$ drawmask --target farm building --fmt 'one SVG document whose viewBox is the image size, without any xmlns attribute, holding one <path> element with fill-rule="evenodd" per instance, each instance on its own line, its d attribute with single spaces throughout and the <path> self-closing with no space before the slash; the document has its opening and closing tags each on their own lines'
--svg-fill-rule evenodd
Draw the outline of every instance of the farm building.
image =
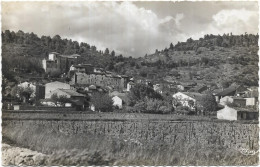
<svg viewBox="0 0 260 167">
<path fill-rule="evenodd" d="M 222 105 L 226 105 L 230 103 L 231 103 L 239 107 L 245 107 L 246 105 L 246 101 L 247 101 L 246 99 L 241 97 L 226 96 L 222 98 L 221 98 L 219 103 Z"/>
<path fill-rule="evenodd" d="M 225 104 L 225 108 L 221 109 L 222 110 L 217 111 L 217 117 L 218 119 L 231 120 L 258 120 L 258 112 L 254 110 L 250 109 L 234 107 L 229 107 L 226 105 Z"/>
<path fill-rule="evenodd" d="M 243 94 L 244 90 L 245 92 L 246 90 L 244 87 L 240 86 L 230 86 L 230 87 L 223 90 L 215 94 L 216 101 L 219 102 L 220 102 L 220 99 L 226 96 L 241 96 L 239 95 Z"/>
</svg>

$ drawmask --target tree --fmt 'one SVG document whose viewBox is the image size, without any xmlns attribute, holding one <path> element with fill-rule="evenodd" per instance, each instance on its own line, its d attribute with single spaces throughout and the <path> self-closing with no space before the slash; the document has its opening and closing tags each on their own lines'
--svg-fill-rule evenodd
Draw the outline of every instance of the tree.
<svg viewBox="0 0 260 167">
<path fill-rule="evenodd" d="M 91 46 L 91 50 L 94 51 L 96 51 L 96 46 Z"/>
<path fill-rule="evenodd" d="M 50 100 L 51 98 L 51 100 L 57 107 L 58 103 L 58 97 L 57 93 L 53 94 L 52 93 Z"/>
<path fill-rule="evenodd" d="M 109 50 L 110 49 L 106 48 L 104 54 L 109 54 Z"/>
<path fill-rule="evenodd" d="M 34 92 L 34 90 L 30 87 L 25 87 L 27 88 L 23 87 L 20 87 L 16 86 L 12 89 L 11 94 L 13 97 L 17 97 L 23 100 L 23 102 L 28 102 L 31 96 Z"/>
<path fill-rule="evenodd" d="M 114 50 L 111 52 L 111 56 L 115 57 L 113 56 L 115 56 L 115 51 Z"/>
<path fill-rule="evenodd" d="M 66 103 L 70 102 L 69 98 L 65 95 L 62 95 L 58 97 L 58 103 L 59 101 L 61 105 L 64 106 L 65 106 Z"/>
<path fill-rule="evenodd" d="M 160 94 L 154 91 L 153 88 L 152 88 L 147 85 L 139 83 L 140 84 L 136 84 L 133 88 L 131 88 L 129 95 L 129 97 L 130 101 L 129 99 L 130 104 L 128 105 L 132 106 L 134 105 L 139 101 L 144 101 L 146 97 L 147 98 L 158 99 L 162 100 L 163 98 Z"/>
<path fill-rule="evenodd" d="M 221 82 L 222 89 L 223 88 L 228 88 L 230 85 L 230 81 L 227 81 L 225 80 Z"/>
<path fill-rule="evenodd" d="M 145 102 L 146 104 L 146 112 L 153 113 L 157 113 L 161 114 L 170 113 L 173 109 L 173 108 L 172 104 L 168 103 L 167 102 L 162 100 L 156 99 L 147 98 Z"/>
<path fill-rule="evenodd" d="M 214 110 L 215 112 L 217 108 L 217 103 L 215 98 L 211 92 L 207 92 L 206 95 L 203 96 L 198 99 L 198 103 L 197 105 L 198 109 L 202 111 L 204 115 L 206 115 L 204 114 L 210 115 L 214 114 Z"/>
<path fill-rule="evenodd" d="M 91 103 L 95 106 L 95 110 L 97 111 L 106 112 L 112 112 L 113 110 L 113 101 L 111 97 L 107 94 L 101 93 L 95 93 L 91 98 Z"/>
<path fill-rule="evenodd" d="M 69 98 L 65 95 L 62 95 L 58 96 L 57 93 L 54 93 L 53 95 L 52 93 L 51 100 L 57 107 L 59 103 L 61 106 L 65 106 L 66 103 L 70 102 Z"/>
<path fill-rule="evenodd" d="M 172 43 L 170 44 L 170 48 L 168 49 L 173 50 L 174 48 L 174 47 Z"/>
</svg>

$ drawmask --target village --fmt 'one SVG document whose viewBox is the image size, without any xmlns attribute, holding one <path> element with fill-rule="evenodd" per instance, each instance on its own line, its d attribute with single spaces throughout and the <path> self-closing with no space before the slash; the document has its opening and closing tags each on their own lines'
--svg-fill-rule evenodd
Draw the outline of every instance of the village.
<svg viewBox="0 0 260 167">
<path fill-rule="evenodd" d="M 17 85 L 10 84 L 6 88 L 3 100 L 3 108 L 9 110 L 36 110 L 41 108 L 45 110 L 62 110 L 98 112 L 110 112 L 114 111 L 121 112 L 134 112 L 133 110 L 129 110 L 129 105 L 131 90 L 136 87 L 143 85 L 152 90 L 159 96 L 163 96 L 169 102 L 170 106 L 164 102 L 159 108 L 168 108 L 156 113 L 162 113 L 182 115 L 200 115 L 204 116 L 209 115 L 222 120 L 258 120 L 258 115 L 259 111 L 258 104 L 258 87 L 245 87 L 242 85 L 233 84 L 226 88 L 213 86 L 201 82 L 201 77 L 196 75 L 191 81 L 179 80 L 190 76 L 190 71 L 181 72 L 174 76 L 170 76 L 163 81 L 156 80 L 156 74 L 152 73 L 147 75 L 147 78 L 140 79 L 133 76 L 120 75 L 103 69 L 91 64 L 83 64 L 79 54 L 65 55 L 55 52 L 51 52 L 46 58 L 42 60 L 42 67 L 47 75 L 51 73 L 61 74 L 57 78 L 53 79 L 38 80 L 30 79 L 22 81 Z M 142 112 L 142 108 L 136 108 L 135 112 Z M 146 108 L 150 107 L 147 101 Z M 145 113 L 152 113 L 150 110 Z M 134 106 L 140 106 L 139 103 Z"/>
<path fill-rule="evenodd" d="M 104 1 L 17 1 L 2 0 L 1 5 L 1 52 L 2 136 L 1 161 L 3 166 L 259 166 L 259 6 L 258 1 Z"/>
</svg>

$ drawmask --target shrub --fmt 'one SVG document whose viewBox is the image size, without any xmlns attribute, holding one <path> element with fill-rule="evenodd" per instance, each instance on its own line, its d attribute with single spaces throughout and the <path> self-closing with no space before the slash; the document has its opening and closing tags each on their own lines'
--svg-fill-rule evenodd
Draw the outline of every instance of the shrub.
<svg viewBox="0 0 260 167">
<path fill-rule="evenodd" d="M 95 110 L 103 112 L 112 112 L 113 110 L 113 101 L 111 97 L 107 94 L 101 93 L 95 93 L 91 98 L 91 103 L 95 106 Z"/>
</svg>

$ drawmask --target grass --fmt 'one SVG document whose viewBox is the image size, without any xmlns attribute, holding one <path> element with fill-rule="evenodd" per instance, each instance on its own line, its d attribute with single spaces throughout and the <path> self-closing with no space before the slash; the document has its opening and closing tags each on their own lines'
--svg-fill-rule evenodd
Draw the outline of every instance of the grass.
<svg viewBox="0 0 260 167">
<path fill-rule="evenodd" d="M 258 164 L 258 155 L 250 156 L 246 156 L 231 148 L 227 148 L 213 145 L 197 145 L 193 143 L 187 143 L 182 140 L 178 140 L 173 146 L 161 141 L 153 141 L 140 144 L 138 141 L 130 139 L 126 140 L 110 136 L 87 134 L 87 133 L 68 135 L 54 130 L 42 125 L 37 125 L 33 126 L 25 125 L 21 127 L 10 125 L 4 125 L 3 130 L 4 142 L 8 140 L 17 146 L 28 148 L 48 155 L 42 165 L 254 165 Z"/>
</svg>

